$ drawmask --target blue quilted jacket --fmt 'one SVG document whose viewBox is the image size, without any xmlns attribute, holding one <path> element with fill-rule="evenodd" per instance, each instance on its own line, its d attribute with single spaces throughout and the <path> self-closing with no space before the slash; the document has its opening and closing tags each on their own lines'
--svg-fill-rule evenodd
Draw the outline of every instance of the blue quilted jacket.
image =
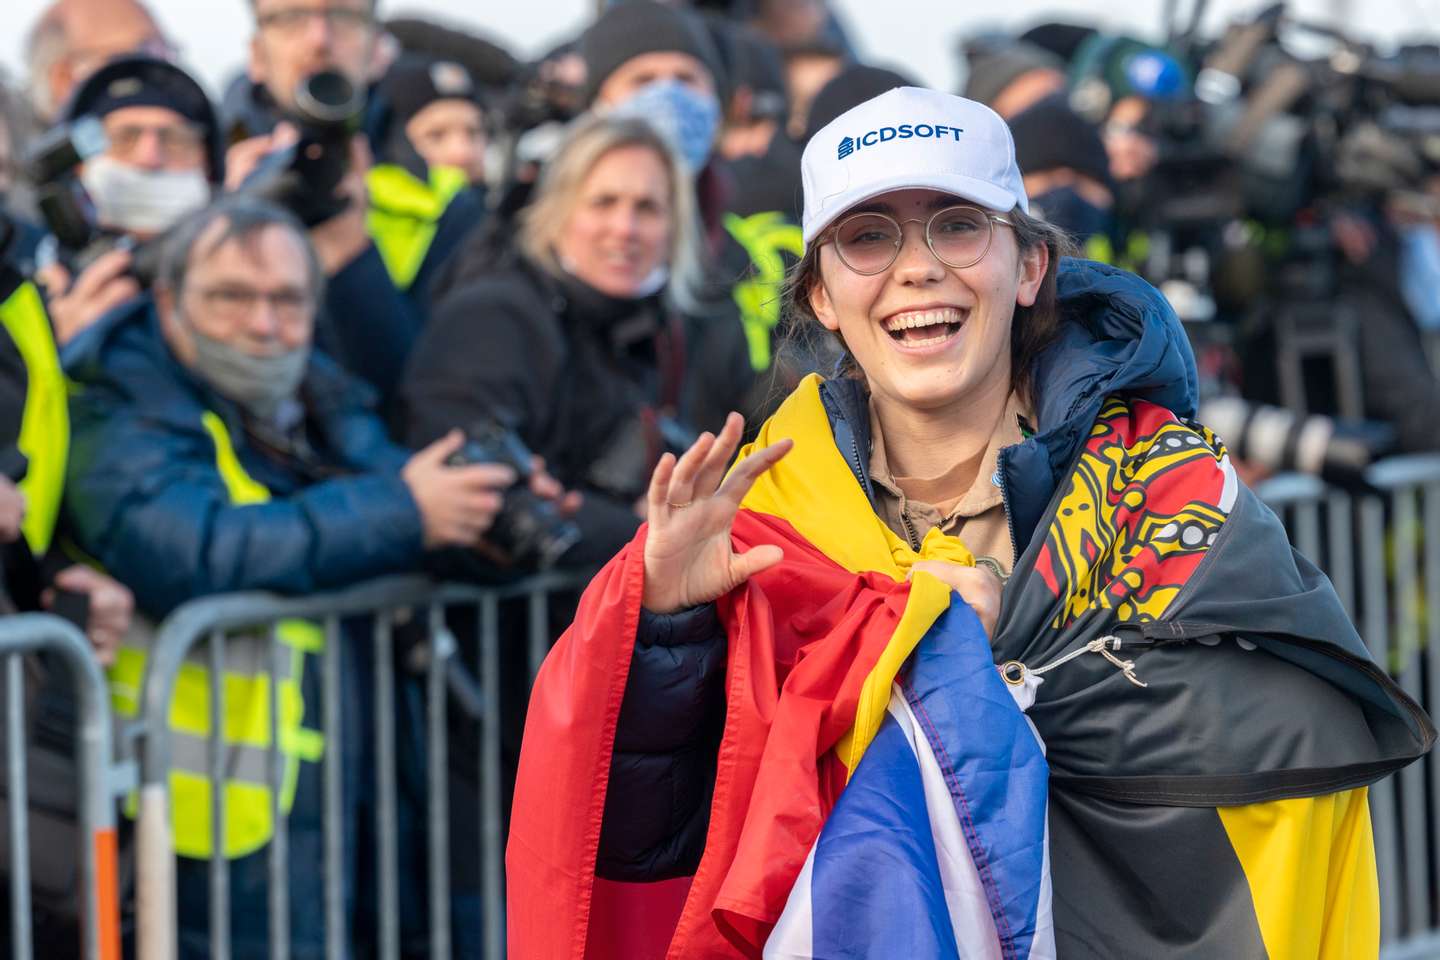
<svg viewBox="0 0 1440 960">
<path fill-rule="evenodd" d="M 67 375 L 77 384 L 71 402 L 72 441 L 64 510 L 79 545 L 133 590 L 141 609 L 157 619 L 190 598 L 218 592 L 255 589 L 294 593 L 331 589 L 380 575 L 416 569 L 422 558 L 422 528 L 419 510 L 400 474 L 409 452 L 393 444 L 370 406 L 370 392 L 318 352 L 314 354 L 302 390 L 315 462 L 301 465 L 263 455 L 247 438 L 238 407 L 203 384 L 176 360 L 162 336 L 153 302 L 145 296 L 117 309 L 67 347 L 63 359 Z M 272 493 L 269 503 L 234 506 L 217 465 L 216 444 L 201 422 L 207 410 L 222 418 L 243 470 Z"/>
</svg>

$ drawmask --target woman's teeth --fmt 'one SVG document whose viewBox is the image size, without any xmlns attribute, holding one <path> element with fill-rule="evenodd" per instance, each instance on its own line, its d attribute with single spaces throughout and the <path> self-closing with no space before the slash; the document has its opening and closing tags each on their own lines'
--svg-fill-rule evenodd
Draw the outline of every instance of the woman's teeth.
<svg viewBox="0 0 1440 960">
<path fill-rule="evenodd" d="M 956 308 L 939 308 L 930 310 L 902 313 L 887 318 L 882 325 L 891 338 L 911 346 L 923 346 L 942 342 L 955 334 L 964 323 L 966 312 Z"/>
</svg>

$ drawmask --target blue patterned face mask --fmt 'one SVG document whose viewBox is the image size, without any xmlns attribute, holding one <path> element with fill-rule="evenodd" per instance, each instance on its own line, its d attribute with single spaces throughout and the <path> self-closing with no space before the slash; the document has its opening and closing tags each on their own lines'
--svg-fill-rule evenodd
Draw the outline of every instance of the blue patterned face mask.
<svg viewBox="0 0 1440 960">
<path fill-rule="evenodd" d="M 639 117 L 649 121 L 677 154 L 691 175 L 703 169 L 711 154 L 720 120 L 720 104 L 714 94 L 699 92 L 675 80 L 661 80 L 647 85 L 613 108 L 612 115 Z"/>
</svg>

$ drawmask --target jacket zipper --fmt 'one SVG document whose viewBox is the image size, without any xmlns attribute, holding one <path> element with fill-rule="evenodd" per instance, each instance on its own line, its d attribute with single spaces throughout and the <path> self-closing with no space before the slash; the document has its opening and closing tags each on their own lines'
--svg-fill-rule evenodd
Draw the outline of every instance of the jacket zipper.
<svg viewBox="0 0 1440 960">
<path fill-rule="evenodd" d="M 850 431 L 850 443 L 853 469 L 857 480 L 863 484 L 863 475 L 860 453 L 853 428 Z M 905 530 L 907 539 L 912 549 L 918 552 L 920 548 L 920 542 L 909 519 L 902 509 L 901 514 L 901 520 Z"/>
</svg>

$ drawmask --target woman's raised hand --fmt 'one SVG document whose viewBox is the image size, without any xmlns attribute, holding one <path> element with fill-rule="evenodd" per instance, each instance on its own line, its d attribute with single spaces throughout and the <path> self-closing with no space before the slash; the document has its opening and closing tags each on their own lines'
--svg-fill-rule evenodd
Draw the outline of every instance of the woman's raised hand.
<svg viewBox="0 0 1440 960">
<path fill-rule="evenodd" d="M 642 605 L 653 613 L 665 614 L 713 601 L 782 559 L 782 550 L 776 545 L 762 545 L 737 555 L 729 539 L 733 522 L 742 501 L 758 477 L 777 463 L 794 445 L 787 439 L 751 453 L 726 476 L 727 467 L 740 441 L 745 420 L 732 411 L 718 436 L 706 432 L 677 460 L 672 453 L 663 455 L 654 471 L 647 496 L 649 529 L 644 551 L 645 579 Z"/>
</svg>

